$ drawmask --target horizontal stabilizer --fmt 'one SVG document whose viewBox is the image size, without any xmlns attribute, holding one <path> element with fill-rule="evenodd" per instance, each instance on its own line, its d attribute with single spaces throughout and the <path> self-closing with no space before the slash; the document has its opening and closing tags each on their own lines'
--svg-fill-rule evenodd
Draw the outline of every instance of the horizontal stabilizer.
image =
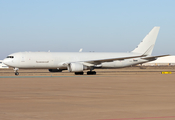
<svg viewBox="0 0 175 120">
<path fill-rule="evenodd" d="M 141 59 L 150 60 L 155 60 L 160 57 L 171 56 L 169 55 L 159 55 L 161 56 L 157 56 L 145 57 Z"/>
</svg>

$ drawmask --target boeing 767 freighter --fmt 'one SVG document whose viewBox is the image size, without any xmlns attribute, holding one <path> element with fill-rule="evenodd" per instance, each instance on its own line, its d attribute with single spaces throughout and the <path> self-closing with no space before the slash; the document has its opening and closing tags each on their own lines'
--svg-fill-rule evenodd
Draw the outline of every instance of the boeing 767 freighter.
<svg viewBox="0 0 175 120">
<path fill-rule="evenodd" d="M 84 74 L 83 70 L 90 70 L 86 73 L 89 75 L 95 75 L 96 73 L 93 69 L 100 68 L 116 68 L 127 67 L 133 65 L 140 64 L 151 61 L 155 60 L 159 57 L 162 57 L 166 55 L 158 56 L 151 56 L 160 27 L 154 27 L 138 46 L 132 51 L 128 53 L 124 53 L 98 52 L 20 52 L 11 54 L 6 57 L 3 61 L 4 64 L 10 67 L 14 67 L 15 75 L 19 75 L 18 70 L 21 68 L 25 68 L 30 69 L 28 68 L 43 69 L 49 69 L 50 72 L 62 72 L 62 70 L 68 70 L 69 72 L 73 72 L 77 75 L 82 75 Z"/>
</svg>

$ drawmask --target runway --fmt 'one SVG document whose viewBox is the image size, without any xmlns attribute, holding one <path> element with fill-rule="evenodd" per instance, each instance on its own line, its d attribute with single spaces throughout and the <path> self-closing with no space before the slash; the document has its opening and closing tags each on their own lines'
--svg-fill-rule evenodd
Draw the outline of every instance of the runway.
<svg viewBox="0 0 175 120">
<path fill-rule="evenodd" d="M 141 120 L 145 119 L 152 120 L 175 120 L 175 87 L 174 89 L 175 79 L 174 81 L 175 75 L 173 71 L 172 74 L 164 75 L 159 72 L 162 70 L 149 70 L 151 71 L 158 71 L 156 72 L 149 72 L 148 68 L 146 72 L 138 72 L 139 70 L 130 73 L 124 71 L 130 70 L 130 68 L 119 73 L 114 70 L 110 73 L 109 69 L 107 73 L 103 73 L 104 71 L 99 72 L 96 76 L 89 76 L 85 75 L 81 76 L 75 76 L 71 73 L 61 73 L 61 75 L 52 74 L 54 76 L 49 76 L 50 74 L 46 72 L 46 76 L 29 76 L 32 74 L 36 75 L 45 74 L 45 72 L 41 70 L 34 73 L 33 74 L 31 70 L 27 75 L 26 71 L 21 71 L 23 76 L 19 76 L 17 77 L 12 74 L 13 72 L 7 70 L 5 74 L 8 78 L 0 78 L 0 119 L 5 120 L 76 120 Z M 2 75 L 4 75 L 4 71 L 1 71 Z M 7 74 L 9 71 L 10 75 L 8 77 Z"/>
<path fill-rule="evenodd" d="M 144 67 L 131 67 L 119 69 L 95 69 L 95 70 L 97 73 L 98 74 L 93 77 L 102 76 L 109 76 L 126 75 L 133 74 L 133 75 L 137 74 L 141 75 L 141 74 L 145 75 L 146 74 L 161 74 L 162 71 L 171 71 L 173 75 L 174 73 L 175 75 L 175 66 L 166 66 L 168 67 L 162 66 L 152 67 L 148 67 L 142 66 Z M 19 71 L 19 75 L 18 77 L 26 76 L 27 77 L 59 77 L 78 77 L 76 76 L 73 74 L 75 73 L 69 73 L 68 71 L 58 72 L 48 72 L 48 70 L 46 69 L 20 69 Z M 18 76 L 15 76 L 14 71 L 12 68 L 10 69 L 0 69 L 0 78 L 6 78 L 10 77 L 11 78 L 15 77 L 16 78 Z M 87 76 L 89 77 L 90 76 L 85 73 L 88 71 L 85 71 L 83 77 L 87 77 Z M 83 76 L 77 76 L 80 77 L 82 77 Z"/>
</svg>

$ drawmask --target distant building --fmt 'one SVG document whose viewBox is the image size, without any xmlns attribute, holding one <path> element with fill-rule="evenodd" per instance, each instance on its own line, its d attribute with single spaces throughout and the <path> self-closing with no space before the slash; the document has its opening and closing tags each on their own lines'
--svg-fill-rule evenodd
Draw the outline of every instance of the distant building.
<svg viewBox="0 0 175 120">
<path fill-rule="evenodd" d="M 168 56 L 164 57 L 161 57 L 154 61 L 142 64 L 142 66 L 171 66 L 175 65 L 175 56 Z"/>
<path fill-rule="evenodd" d="M 9 68 L 9 67 L 3 64 L 2 61 L 4 60 L 0 60 L 0 68 Z"/>
</svg>

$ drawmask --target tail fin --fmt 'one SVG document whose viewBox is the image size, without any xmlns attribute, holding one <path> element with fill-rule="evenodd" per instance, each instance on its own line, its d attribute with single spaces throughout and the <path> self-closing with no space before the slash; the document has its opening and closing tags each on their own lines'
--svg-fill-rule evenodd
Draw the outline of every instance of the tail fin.
<svg viewBox="0 0 175 120">
<path fill-rule="evenodd" d="M 146 36 L 142 41 L 137 47 L 138 48 L 136 48 L 131 52 L 137 53 L 141 53 L 143 55 L 151 55 L 156 41 L 157 37 L 160 27 L 154 27 Z"/>
</svg>

